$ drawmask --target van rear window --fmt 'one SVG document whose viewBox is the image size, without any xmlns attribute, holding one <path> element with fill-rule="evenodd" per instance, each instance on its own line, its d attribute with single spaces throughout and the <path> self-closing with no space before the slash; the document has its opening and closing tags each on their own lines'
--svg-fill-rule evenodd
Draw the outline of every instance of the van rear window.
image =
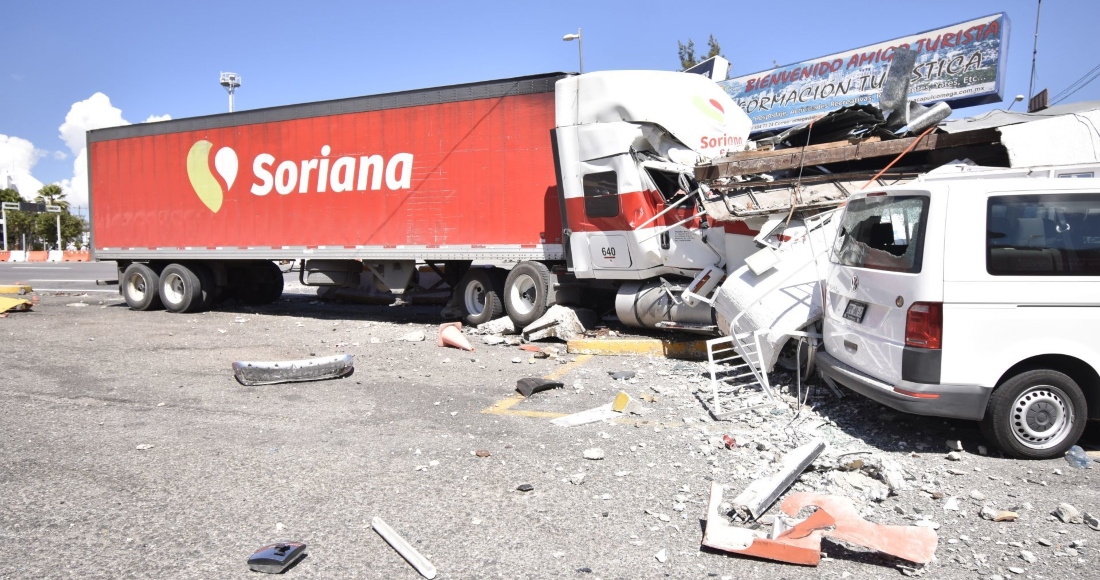
<svg viewBox="0 0 1100 580">
<path fill-rule="evenodd" d="M 831 258 L 832 262 L 840 265 L 897 272 L 916 273 L 921 272 L 922 247 L 928 204 L 928 196 L 873 196 L 848 201 L 835 242 Z"/>
<path fill-rule="evenodd" d="M 987 229 L 986 256 L 987 272 L 994 275 L 1039 276 L 1100 276 L 1100 193 L 1082 194 L 994 196 L 987 201 Z"/>
</svg>

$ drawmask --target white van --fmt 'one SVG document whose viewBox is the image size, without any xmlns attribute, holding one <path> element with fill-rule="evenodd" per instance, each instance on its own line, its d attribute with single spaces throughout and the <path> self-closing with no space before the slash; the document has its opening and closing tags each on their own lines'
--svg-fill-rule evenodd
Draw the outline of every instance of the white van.
<svg viewBox="0 0 1100 580">
<path fill-rule="evenodd" d="M 846 204 L 834 246 L 827 284 L 822 350 L 816 360 L 824 375 L 887 406 L 911 413 L 982 421 L 982 433 L 1011 457 L 1048 458 L 1061 455 L 1080 437 L 1087 419 L 1100 416 L 1100 178 L 1079 179 L 1035 178 L 930 180 L 856 194 Z"/>
</svg>

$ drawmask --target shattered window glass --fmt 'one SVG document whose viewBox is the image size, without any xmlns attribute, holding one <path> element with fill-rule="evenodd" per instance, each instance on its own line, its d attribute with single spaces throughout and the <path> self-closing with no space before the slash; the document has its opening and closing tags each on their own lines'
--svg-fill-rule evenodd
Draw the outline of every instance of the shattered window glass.
<svg viewBox="0 0 1100 580">
<path fill-rule="evenodd" d="M 584 175 L 583 180 L 583 186 L 586 216 L 592 218 L 599 218 L 614 217 L 619 215 L 619 201 L 616 171 L 605 171 Z"/>
<path fill-rule="evenodd" d="M 916 273 L 921 272 L 922 240 L 927 213 L 928 196 L 874 196 L 849 201 L 833 248 L 832 261 L 840 265 L 899 272 Z"/>
<path fill-rule="evenodd" d="M 993 275 L 1054 276 L 1100 276 L 1100 193 L 1090 194 L 991 196 L 987 203 L 987 234 L 986 251 L 987 271 Z"/>
</svg>

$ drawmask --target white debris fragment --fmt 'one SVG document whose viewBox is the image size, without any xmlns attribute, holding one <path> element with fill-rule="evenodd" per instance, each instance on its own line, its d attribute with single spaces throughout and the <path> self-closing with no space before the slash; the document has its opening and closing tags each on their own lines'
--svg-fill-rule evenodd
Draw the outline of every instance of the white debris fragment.
<svg viewBox="0 0 1100 580">
<path fill-rule="evenodd" d="M 667 560 L 667 549 L 663 548 L 655 554 L 655 558 L 661 563 L 665 563 Z"/>
<path fill-rule="evenodd" d="M 420 342 L 425 340 L 426 338 L 425 332 L 422 330 L 417 330 L 405 334 L 400 337 L 400 340 L 407 342 Z"/>
<path fill-rule="evenodd" d="M 599 448 L 591 448 L 584 450 L 583 455 L 584 459 L 595 460 L 601 460 L 606 456 L 603 450 Z"/>
</svg>

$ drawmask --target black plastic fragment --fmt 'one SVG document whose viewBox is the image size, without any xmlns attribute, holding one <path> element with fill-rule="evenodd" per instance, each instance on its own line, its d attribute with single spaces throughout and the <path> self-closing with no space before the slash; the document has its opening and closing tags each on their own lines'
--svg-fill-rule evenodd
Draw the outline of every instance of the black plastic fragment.
<svg viewBox="0 0 1100 580">
<path fill-rule="evenodd" d="M 559 388 L 565 385 L 561 382 L 537 378 L 527 378 L 519 379 L 517 382 L 516 390 L 525 397 L 529 397 L 535 393 L 554 388 Z"/>
<path fill-rule="evenodd" d="M 280 574 L 299 561 L 305 554 L 306 544 L 297 542 L 283 542 L 261 547 L 248 560 L 249 570 L 273 574 Z"/>
<path fill-rule="evenodd" d="M 528 492 L 533 490 L 534 486 L 530 484 L 522 484 L 516 488 L 518 489 L 516 490 L 523 492 Z"/>
</svg>

